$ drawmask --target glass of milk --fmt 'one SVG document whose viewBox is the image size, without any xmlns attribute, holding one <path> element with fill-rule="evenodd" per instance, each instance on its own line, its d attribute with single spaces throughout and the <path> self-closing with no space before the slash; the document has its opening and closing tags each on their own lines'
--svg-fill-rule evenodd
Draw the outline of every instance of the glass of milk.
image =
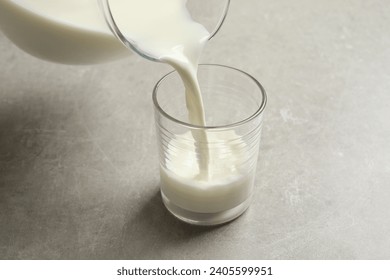
<svg viewBox="0 0 390 280">
<path fill-rule="evenodd" d="M 260 83 L 254 78 L 241 70 L 221 65 L 199 65 L 198 74 L 199 83 L 202 94 L 206 126 L 191 125 L 189 120 L 184 87 L 180 77 L 175 70 L 163 77 L 156 85 L 153 92 L 157 134 L 160 157 L 160 164 L 161 192 L 164 204 L 171 213 L 179 219 L 188 223 L 200 225 L 214 225 L 224 223 L 234 219 L 241 215 L 249 206 L 253 192 L 261 133 L 263 114 L 266 103 L 266 93 Z"/>
</svg>

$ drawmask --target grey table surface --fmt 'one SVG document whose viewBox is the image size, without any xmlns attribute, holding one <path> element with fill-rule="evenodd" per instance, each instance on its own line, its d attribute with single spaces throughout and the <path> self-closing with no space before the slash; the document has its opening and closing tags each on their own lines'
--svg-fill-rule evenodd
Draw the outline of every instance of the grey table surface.
<svg viewBox="0 0 390 280">
<path fill-rule="evenodd" d="M 264 84 L 269 97 L 266 113 L 253 204 L 242 217 L 224 226 L 208 228 L 187 225 L 173 218 L 162 205 L 159 190 L 158 164 L 151 93 L 153 85 L 170 67 L 146 61 L 134 55 L 124 60 L 93 66 L 67 66 L 41 61 L 19 50 L 3 34 L 0 38 L 0 259 L 390 259 L 390 253 L 390 27 L 390 4 L 384 0 L 350 0 L 340 1 L 282 0 L 268 1 L 246 0 L 234 1 L 227 21 L 220 33 L 206 48 L 202 62 L 226 64 L 240 68 L 252 74 Z"/>
</svg>

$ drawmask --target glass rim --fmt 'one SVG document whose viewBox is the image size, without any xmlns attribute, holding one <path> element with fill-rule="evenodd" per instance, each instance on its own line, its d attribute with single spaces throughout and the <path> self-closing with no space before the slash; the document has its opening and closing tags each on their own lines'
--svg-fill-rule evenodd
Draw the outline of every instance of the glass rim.
<svg viewBox="0 0 390 280">
<path fill-rule="evenodd" d="M 266 92 L 264 88 L 259 81 L 251 75 L 244 71 L 233 67 L 220 64 L 199 64 L 199 67 L 209 66 L 214 67 L 219 67 L 228 69 L 233 70 L 245 75 L 248 78 L 253 81 L 260 90 L 262 98 L 262 101 L 260 105 L 254 113 L 248 117 L 242 120 L 230 124 L 213 126 L 201 126 L 188 123 L 177 119 L 173 117 L 164 111 L 159 104 L 157 98 L 158 88 L 159 90 L 160 86 L 168 77 L 177 72 L 178 71 L 174 70 L 164 75 L 156 84 L 153 89 L 153 94 L 152 96 L 154 105 L 158 112 L 171 121 L 187 128 L 194 130 L 200 130 L 198 129 L 207 130 L 218 130 L 235 128 L 247 123 L 254 119 L 261 114 L 264 110 L 267 103 L 267 96 Z"/>
</svg>

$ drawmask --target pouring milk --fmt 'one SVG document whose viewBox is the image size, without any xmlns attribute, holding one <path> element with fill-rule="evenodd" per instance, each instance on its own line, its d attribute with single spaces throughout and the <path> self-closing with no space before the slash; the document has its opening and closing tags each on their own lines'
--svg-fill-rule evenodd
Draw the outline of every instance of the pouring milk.
<svg viewBox="0 0 390 280">
<path fill-rule="evenodd" d="M 233 145 L 228 145 L 218 148 L 209 149 L 206 143 L 210 140 L 215 142 L 222 139 L 215 139 L 204 130 L 198 129 L 177 137 L 181 139 L 167 145 L 172 145 L 166 160 L 166 167 L 160 166 L 162 196 L 181 209 L 197 213 L 219 213 L 233 208 L 243 202 L 250 196 L 253 179 L 253 173 L 243 170 L 239 170 L 240 163 L 247 158 L 241 151 L 236 153 Z M 147 56 L 169 64 L 178 72 L 186 89 L 185 96 L 189 122 L 194 125 L 201 126 L 206 126 L 205 115 L 199 84 L 197 78 L 197 71 L 199 59 L 210 34 L 203 26 L 192 19 L 186 7 L 186 0 L 129 0 L 133 9 L 124 11 L 117 0 L 110 1 L 111 10 L 117 26 L 124 37 L 133 44 Z M 174 149 L 178 145 L 188 146 L 188 142 L 193 143 L 193 150 L 183 149 Z M 219 159 L 221 154 L 230 154 L 229 158 L 223 160 Z M 226 132 L 226 139 L 234 138 Z M 191 163 L 184 165 L 183 162 Z"/>
<path fill-rule="evenodd" d="M 64 63 L 79 64 L 104 61 L 130 53 L 111 35 L 102 17 L 95 0 L 73 0 L 59 1 L 37 0 L 0 0 L 0 23 L 5 34 L 26 51 L 42 58 Z M 200 24 L 193 21 L 186 7 L 186 0 L 129 0 L 117 2 L 111 7 L 116 20 L 120 23 L 122 33 L 129 37 L 145 52 L 174 67 L 180 75 L 186 88 L 186 104 L 191 125 L 206 126 L 202 98 L 197 78 L 197 67 L 202 50 L 210 36 L 209 32 Z M 233 145 L 220 151 L 214 149 L 212 153 L 205 146 L 201 150 L 199 158 L 195 158 L 178 149 L 175 161 L 169 162 L 169 170 L 161 169 L 162 192 L 172 203 L 186 210 L 200 213 L 219 212 L 231 209 L 249 197 L 254 176 L 237 168 L 239 162 L 244 159 L 234 152 Z M 213 139 L 204 131 L 198 130 L 187 136 L 194 142 L 194 149 L 198 149 L 201 143 L 206 143 L 208 138 Z M 232 156 L 222 162 L 218 158 L 218 153 L 225 153 L 227 149 Z M 181 160 L 193 162 L 193 168 L 183 168 Z M 20 18 L 14 27 L 7 24 L 16 18 Z M 52 44 L 48 44 L 46 36 L 50 36 Z M 76 53 L 72 48 L 78 48 Z"/>
<path fill-rule="evenodd" d="M 187 211 L 198 213 L 219 213 L 233 208 L 249 198 L 254 177 L 252 172 L 238 169 L 240 165 L 247 157 L 242 152 L 242 147 L 239 152 L 233 144 L 210 150 L 206 143 L 210 140 L 215 142 L 222 139 L 215 139 L 204 130 L 196 129 L 184 136 L 186 144 L 176 140 L 169 151 L 173 154 L 167 156 L 167 168 L 161 167 L 161 188 L 163 196 L 175 205 Z M 171 0 L 167 1 L 151 0 L 131 0 L 132 6 L 137 8 L 126 11 L 112 5 L 111 9 L 120 32 L 132 42 L 146 55 L 152 57 L 169 64 L 178 72 L 185 86 L 186 104 L 190 123 L 199 126 L 206 126 L 205 115 L 199 84 L 197 78 L 197 69 L 202 50 L 210 35 L 204 27 L 192 19 L 186 7 L 186 0 Z M 175 146 L 183 144 L 188 146 L 188 141 L 193 142 L 193 152 L 185 149 L 175 149 Z M 232 135 L 233 131 L 225 133 L 226 139 L 233 139 Z M 230 154 L 229 158 L 221 160 L 220 154 Z M 133 22 L 129 25 L 127 18 L 131 18 Z M 184 166 L 183 162 L 192 162 Z M 195 154 L 200 156 L 194 159 Z"/>
</svg>

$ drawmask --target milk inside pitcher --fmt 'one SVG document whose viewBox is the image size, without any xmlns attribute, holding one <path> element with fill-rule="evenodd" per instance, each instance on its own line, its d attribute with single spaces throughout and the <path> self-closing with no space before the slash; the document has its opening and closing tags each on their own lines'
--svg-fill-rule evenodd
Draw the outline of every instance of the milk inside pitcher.
<svg viewBox="0 0 390 280">
<path fill-rule="evenodd" d="M 41 59 L 64 64 L 79 65 L 103 63 L 127 57 L 132 53 L 117 37 L 112 31 L 106 21 L 107 17 L 98 2 L 109 3 L 114 0 L 59 0 L 55 1 L 39 0 L 0 0 L 0 29 L 13 43 L 26 52 Z M 187 5 L 193 19 L 205 21 L 205 26 L 211 29 L 212 38 L 219 29 L 227 12 L 230 0 L 214 0 L 206 1 L 188 0 Z M 134 8 L 134 1 L 115 0 L 115 5 L 122 5 L 124 10 Z"/>
</svg>

